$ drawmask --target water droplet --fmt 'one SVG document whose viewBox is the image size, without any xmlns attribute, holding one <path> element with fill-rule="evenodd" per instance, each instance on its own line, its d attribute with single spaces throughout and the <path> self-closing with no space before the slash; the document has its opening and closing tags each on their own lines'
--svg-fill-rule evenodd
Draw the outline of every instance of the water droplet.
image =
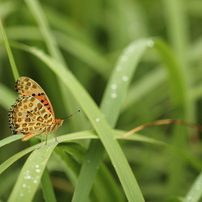
<svg viewBox="0 0 202 202">
<path fill-rule="evenodd" d="M 126 50 L 126 52 L 132 52 L 136 49 L 135 48 L 134 44 L 130 45 Z"/>
<path fill-rule="evenodd" d="M 187 199 L 189 202 L 192 198 L 192 196 L 188 196 Z"/>
<path fill-rule="evenodd" d="M 123 68 L 119 65 L 117 66 L 116 67 L 116 71 L 121 71 L 122 69 Z"/>
<path fill-rule="evenodd" d="M 36 183 L 39 181 L 35 180 L 32 182 L 36 184 Z"/>
<path fill-rule="evenodd" d="M 23 185 L 21 186 L 25 188 L 27 185 L 25 184 L 21 184 Z"/>
<path fill-rule="evenodd" d="M 154 41 L 152 40 L 148 40 L 147 43 L 148 48 L 149 47 L 153 47 L 154 45 Z"/>
<path fill-rule="evenodd" d="M 128 60 L 128 56 L 124 55 L 121 57 L 122 62 L 123 61 L 127 61 Z"/>
<path fill-rule="evenodd" d="M 122 79 L 124 81 L 128 81 L 128 76 L 123 76 Z"/>
<path fill-rule="evenodd" d="M 115 90 L 116 88 L 117 90 L 117 84 L 112 84 L 111 87 L 111 89 Z"/>
<path fill-rule="evenodd" d="M 26 175 L 25 174 L 24 179 L 31 179 L 31 176 L 30 175 Z"/>
<path fill-rule="evenodd" d="M 21 192 L 20 191 L 20 196 L 23 197 L 25 195 Z"/>
<path fill-rule="evenodd" d="M 100 118 L 96 118 L 95 121 L 98 122 L 100 121 Z"/>
<path fill-rule="evenodd" d="M 111 93 L 111 98 L 116 98 L 117 97 L 117 93 Z"/>
<path fill-rule="evenodd" d="M 35 169 L 35 171 L 39 173 L 40 172 L 42 171 L 39 169 Z"/>
<path fill-rule="evenodd" d="M 25 174 L 29 174 L 30 172 L 31 171 L 27 170 L 26 169 Z"/>
<path fill-rule="evenodd" d="M 39 165 L 37 164 L 34 166 L 37 168 L 39 168 Z"/>
</svg>

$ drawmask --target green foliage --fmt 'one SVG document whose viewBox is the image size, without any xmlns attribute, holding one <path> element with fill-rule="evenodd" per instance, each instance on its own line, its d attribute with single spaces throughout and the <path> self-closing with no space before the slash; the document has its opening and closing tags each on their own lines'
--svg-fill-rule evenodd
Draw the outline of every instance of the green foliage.
<svg viewBox="0 0 202 202">
<path fill-rule="evenodd" d="M 164 118 L 180 119 L 200 123 L 200 117 L 201 79 L 201 51 L 202 47 L 199 20 L 201 16 L 202 5 L 199 0 L 191 3 L 185 0 L 139 1 L 42 1 L 34 0 L 16 1 L 11 0 L 0 2 L 1 31 L 0 38 L 0 62 L 0 86 L 1 134 L 0 147 L 1 151 L 0 180 L 5 185 L 0 189 L 0 201 L 62 201 L 85 202 L 98 201 L 139 202 L 172 201 L 195 202 L 200 201 L 202 191 L 200 138 L 198 132 L 181 126 L 158 126 L 146 128 L 138 134 L 131 135 L 126 138 L 121 138 L 126 132 L 142 124 Z M 47 145 L 38 143 L 38 136 L 26 143 L 19 141 L 24 135 L 11 135 L 7 122 L 7 112 L 17 97 L 14 91 L 14 82 L 19 76 L 29 76 L 39 83 L 47 93 L 54 107 L 56 118 L 65 117 L 81 108 L 81 112 L 65 121 L 63 126 L 57 132 L 59 145 L 51 133 L 48 137 Z"/>
</svg>

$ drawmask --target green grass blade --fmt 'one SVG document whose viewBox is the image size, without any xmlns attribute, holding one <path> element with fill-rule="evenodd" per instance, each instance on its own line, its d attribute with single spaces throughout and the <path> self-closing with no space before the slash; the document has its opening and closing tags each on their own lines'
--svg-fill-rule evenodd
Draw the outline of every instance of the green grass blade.
<svg viewBox="0 0 202 202">
<path fill-rule="evenodd" d="M 100 197 L 100 190 L 101 190 L 103 198 L 106 202 L 107 201 L 111 202 L 109 201 L 124 202 L 125 200 L 125 196 L 124 198 L 123 191 L 119 189 L 121 188 L 113 183 L 117 183 L 116 182 L 113 175 L 110 171 L 105 165 L 101 164 L 97 175 L 96 180 L 95 189 L 97 190 L 98 196 L 96 199 Z M 100 201 L 102 202 L 103 200 L 101 199 Z M 105 199 L 104 197 L 105 195 Z"/>
<path fill-rule="evenodd" d="M 28 202 L 32 200 L 36 191 L 38 187 L 44 170 L 48 160 L 50 156 L 57 144 L 55 141 L 54 143 L 45 145 L 39 149 L 37 149 L 33 152 L 32 153 L 27 160 L 22 169 L 16 183 L 10 196 L 8 200 L 9 202 L 18 201 L 24 201 Z"/>
<path fill-rule="evenodd" d="M 19 78 L 19 74 L 16 66 L 15 61 L 12 54 L 8 40 L 4 29 L 1 20 L 0 22 L 0 26 L 4 41 L 7 52 L 11 66 L 12 70 L 15 80 L 17 80 Z"/>
<path fill-rule="evenodd" d="M 18 135 L 13 135 L 8 137 L 1 140 L 0 141 L 0 147 L 4 146 L 11 143 L 12 142 L 13 142 L 22 138 L 24 135 L 20 134 L 16 134 Z"/>
<path fill-rule="evenodd" d="M 154 43 L 154 47 L 155 49 L 158 53 L 166 68 L 168 74 L 171 92 L 172 94 L 171 98 L 173 99 L 173 105 L 178 108 L 178 112 L 182 119 L 186 119 L 188 116 L 188 112 L 189 102 L 188 97 L 189 99 L 188 92 L 188 86 L 185 77 L 181 68 L 176 58 L 173 53 L 167 45 L 166 43 L 165 43 L 161 40 L 155 40 Z"/>
<path fill-rule="evenodd" d="M 172 45 L 174 48 L 174 50 L 186 76 L 186 78 L 190 78 L 188 76 L 188 72 L 189 72 L 187 68 L 188 62 L 188 57 L 186 57 L 187 53 L 188 41 L 188 37 L 189 39 L 188 32 L 185 30 L 188 28 L 188 24 L 186 18 L 186 7 L 183 1 L 179 1 L 171 0 L 169 1 L 163 0 L 163 2 L 165 10 L 166 19 L 168 23 L 168 32 Z"/>
<path fill-rule="evenodd" d="M 26 149 L 19 152 L 11 157 L 5 161 L 0 165 L 0 174 L 2 173 L 10 166 L 19 159 L 28 153 L 32 151 L 38 147 L 34 146 L 31 146 L 33 147 L 30 147 Z"/>
<path fill-rule="evenodd" d="M 47 21 L 44 13 L 38 1 L 39 0 L 25 0 L 29 8 L 36 20 L 40 30 L 43 36 L 44 40 L 45 41 L 49 51 L 52 56 L 58 60 L 59 60 L 64 66 L 65 62 L 59 50 L 58 45 L 55 39 L 55 38 L 51 32 L 51 30 Z"/>
<path fill-rule="evenodd" d="M 23 156 L 27 154 L 35 149 L 39 148 L 41 145 L 41 143 L 38 144 L 33 146 L 19 152 L 11 157 L 5 161 L 0 165 L 0 174 L 6 170 L 6 169 Z M 94 139 L 98 137 L 91 131 L 82 131 L 82 132 L 65 135 L 61 136 L 57 138 L 59 142 L 63 142 L 72 140 L 87 139 Z M 23 137 L 23 135 L 15 135 L 11 136 L 2 140 L 1 142 L 1 146 L 7 145 L 6 144 L 14 141 L 19 139 Z M 55 142 L 55 138 L 53 138 L 47 142 L 49 143 L 47 144 Z"/>
<path fill-rule="evenodd" d="M 52 185 L 52 183 L 50 177 L 50 176 L 47 169 L 45 169 L 41 179 L 41 183 L 43 192 L 43 194 L 45 201 L 50 202 L 57 202 L 54 192 Z"/>
<path fill-rule="evenodd" d="M 198 202 L 202 195 L 202 187 L 201 189 L 202 183 L 202 173 L 199 174 L 199 175 L 186 195 L 183 201 L 181 202 Z"/>
<path fill-rule="evenodd" d="M 120 112 L 121 106 L 126 96 L 127 90 L 128 87 L 135 71 L 140 60 L 140 59 L 148 47 L 148 39 L 141 39 L 143 40 L 138 40 L 132 43 L 127 47 L 126 47 L 124 51 L 119 58 L 116 65 L 111 77 L 107 85 L 102 101 L 101 105 L 101 109 L 110 125 L 113 127 L 115 124 L 117 119 Z"/>
<path fill-rule="evenodd" d="M 120 112 L 122 102 L 125 97 L 129 83 L 131 79 L 136 68 L 140 58 L 146 49 L 147 47 L 147 40 L 140 40 L 130 44 L 125 50 L 123 54 L 120 57 L 113 72 L 112 76 L 106 88 L 103 100 L 102 99 L 101 109 L 105 116 L 107 120 L 110 124 L 112 128 L 114 126 Z M 98 167 L 104 155 L 104 151 L 103 147 L 100 142 L 95 140 L 91 142 L 84 164 L 81 170 L 79 178 L 79 182 L 77 186 L 73 197 L 73 201 L 77 202 L 87 198 L 91 189 L 97 170 L 96 168 Z M 88 183 L 85 187 L 85 191 L 82 191 L 83 185 L 88 178 Z M 89 159 L 91 159 L 91 165 L 88 164 Z M 89 175 L 85 174 L 90 170 Z M 97 149 L 95 154 L 95 148 Z M 91 157 L 94 156 L 94 158 Z"/>
</svg>

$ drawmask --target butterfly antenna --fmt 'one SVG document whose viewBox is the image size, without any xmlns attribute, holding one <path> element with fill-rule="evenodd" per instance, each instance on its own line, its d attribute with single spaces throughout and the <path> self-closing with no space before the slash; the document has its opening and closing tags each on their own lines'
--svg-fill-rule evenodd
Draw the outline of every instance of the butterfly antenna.
<svg viewBox="0 0 202 202">
<path fill-rule="evenodd" d="M 65 117 L 61 119 L 65 119 L 73 116 L 77 113 L 81 111 L 82 110 L 79 110 L 66 117 Z"/>
</svg>

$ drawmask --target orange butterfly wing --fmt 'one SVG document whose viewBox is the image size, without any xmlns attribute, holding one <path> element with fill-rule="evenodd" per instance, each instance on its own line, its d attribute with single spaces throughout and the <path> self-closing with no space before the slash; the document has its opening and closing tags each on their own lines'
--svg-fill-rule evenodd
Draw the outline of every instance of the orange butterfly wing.
<svg viewBox="0 0 202 202">
<path fill-rule="evenodd" d="M 54 111 L 50 101 L 48 97 L 40 85 L 30 78 L 26 77 L 21 77 L 16 81 L 15 85 L 15 89 L 19 94 L 19 96 L 30 96 L 30 95 L 36 98 L 41 102 L 42 102 L 45 107 L 51 112 L 54 118 L 55 118 Z"/>
<path fill-rule="evenodd" d="M 15 86 L 15 90 L 19 93 L 19 97 L 13 105 L 12 105 L 8 115 L 9 119 L 9 124 L 13 134 L 20 133 L 26 134 L 22 139 L 22 141 L 26 141 L 35 136 L 42 133 L 48 134 L 57 130 L 62 124 L 64 120 L 59 119 L 55 119 L 54 111 L 50 102 L 47 96 L 42 88 L 33 80 L 27 77 L 20 77 L 16 82 Z"/>
</svg>

